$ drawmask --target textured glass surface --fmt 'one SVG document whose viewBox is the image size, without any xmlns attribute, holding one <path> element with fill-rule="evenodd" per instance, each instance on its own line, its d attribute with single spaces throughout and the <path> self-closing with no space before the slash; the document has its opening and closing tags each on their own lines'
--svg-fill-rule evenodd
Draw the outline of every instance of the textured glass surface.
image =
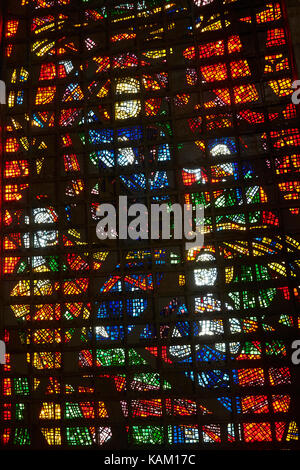
<svg viewBox="0 0 300 470">
<path fill-rule="evenodd" d="M 293 71 L 283 3 L 279 1 L 147 0 L 127 2 L 76 0 L 7 0 L 4 10 L 2 77 L 7 87 L 7 109 L 2 115 L 2 172 L 1 269 L 2 316 L 8 363 L 2 367 L 0 413 L 1 444 L 10 447 L 152 448 L 156 446 L 196 448 L 293 447 L 299 438 L 295 417 L 295 379 L 290 356 L 291 341 L 299 336 L 299 317 L 296 313 L 299 299 L 299 192 L 300 138 L 296 106 L 291 102 Z M 105 201 L 117 204 L 118 195 L 127 195 L 130 202 L 205 205 L 205 246 L 186 251 L 184 239 L 101 242 L 96 236 L 97 206 Z"/>
</svg>

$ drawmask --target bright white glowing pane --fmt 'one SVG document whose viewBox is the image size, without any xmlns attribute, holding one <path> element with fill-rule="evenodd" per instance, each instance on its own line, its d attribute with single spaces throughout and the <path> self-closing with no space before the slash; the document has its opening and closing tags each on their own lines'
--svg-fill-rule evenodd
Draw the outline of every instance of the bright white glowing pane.
<svg viewBox="0 0 300 470">
<path fill-rule="evenodd" d="M 196 286 L 213 286 L 215 283 L 217 279 L 217 268 L 213 267 L 208 267 L 210 268 L 203 268 L 194 270 L 194 279 Z M 214 256 L 208 253 L 203 253 L 198 256 L 197 261 L 198 262 L 213 261 L 215 260 Z"/>
<path fill-rule="evenodd" d="M 182 336 L 178 329 L 175 327 L 172 334 L 172 337 L 180 337 Z"/>
<path fill-rule="evenodd" d="M 204 6 L 209 4 L 213 2 L 215 0 L 194 0 L 195 5 L 200 6 Z"/>
<path fill-rule="evenodd" d="M 71 61 L 61 61 L 60 60 L 59 65 L 63 65 L 65 69 L 67 74 L 69 74 L 74 68 L 74 67 Z"/>
<path fill-rule="evenodd" d="M 24 246 L 25 248 L 29 248 L 30 246 L 30 234 L 27 232 L 23 234 L 23 240 Z"/>
<path fill-rule="evenodd" d="M 239 319 L 235 318 L 231 318 L 229 319 L 230 329 L 231 333 L 241 333 L 242 331 L 241 323 Z"/>
<path fill-rule="evenodd" d="M 222 320 L 201 320 L 198 322 L 199 330 L 198 336 L 204 336 L 206 335 L 211 336 L 216 334 L 220 334 L 224 333 L 223 323 Z"/>
<path fill-rule="evenodd" d="M 125 78 L 117 80 L 116 89 L 116 94 L 137 93 L 140 91 L 140 84 L 138 80 L 134 78 Z"/>
<path fill-rule="evenodd" d="M 109 338 L 109 336 L 105 328 L 106 327 L 101 326 L 97 326 L 96 328 L 95 326 L 95 331 L 96 335 L 101 336 L 105 338 Z"/>
<path fill-rule="evenodd" d="M 169 351 L 170 349 L 170 354 L 177 357 L 178 358 L 185 358 L 185 357 L 190 355 L 191 353 L 191 346 L 187 345 L 176 345 L 174 346 L 170 346 Z"/>
<path fill-rule="evenodd" d="M 110 439 L 111 439 L 112 435 L 112 429 L 109 427 L 99 427 L 97 431 L 98 435 L 98 442 L 102 445 Z M 96 442 L 96 439 L 94 439 L 94 442 Z"/>
<path fill-rule="evenodd" d="M 208 286 L 212 286 L 215 284 L 217 276 L 217 268 L 211 268 L 207 269 L 200 269 L 194 270 L 194 277 L 196 286 L 203 286 L 207 285 Z"/>
<path fill-rule="evenodd" d="M 138 116 L 141 110 L 141 102 L 138 100 L 127 100 L 129 101 L 124 101 L 116 103 L 115 106 L 115 116 L 117 120 L 123 120 L 136 117 Z"/>
<path fill-rule="evenodd" d="M 227 173 L 232 174 L 234 174 L 234 165 L 231 163 L 226 163 L 218 165 L 217 164 L 217 168 L 221 168 L 223 170 Z"/>
<path fill-rule="evenodd" d="M 223 144 L 218 144 L 214 146 L 211 151 L 211 155 L 215 157 L 215 156 L 222 155 L 230 155 L 230 150 L 227 145 Z"/>
<path fill-rule="evenodd" d="M 127 166 L 125 165 L 133 164 L 135 159 L 135 155 L 133 151 L 133 149 L 128 147 L 129 148 L 123 148 L 118 150 L 118 164 L 121 166 Z"/>
<path fill-rule="evenodd" d="M 33 244 L 34 248 L 45 247 L 53 246 L 57 244 L 58 240 L 58 232 L 56 231 L 48 231 L 44 230 L 42 231 L 38 231 L 33 234 Z"/>
<path fill-rule="evenodd" d="M 33 222 L 37 224 L 45 224 L 54 223 L 57 219 L 57 215 L 53 209 L 52 210 L 48 208 L 35 208 L 32 210 L 33 214 Z"/>
<path fill-rule="evenodd" d="M 45 258 L 41 256 L 33 256 L 32 259 L 32 267 L 37 270 L 39 269 L 37 268 L 43 267 L 45 264 Z M 48 269 L 49 271 L 49 268 Z"/>
</svg>

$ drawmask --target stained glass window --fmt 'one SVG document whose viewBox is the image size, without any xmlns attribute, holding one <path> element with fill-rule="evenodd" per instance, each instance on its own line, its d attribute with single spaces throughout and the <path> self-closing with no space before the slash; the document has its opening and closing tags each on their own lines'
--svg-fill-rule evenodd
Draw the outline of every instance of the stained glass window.
<svg viewBox="0 0 300 470">
<path fill-rule="evenodd" d="M 2 76 L 7 88 L 7 106 L 1 117 L 2 162 L 1 187 L 1 335 L 8 349 L 0 380 L 0 441 L 7 448 L 153 448 L 252 448 L 256 446 L 287 448 L 298 445 L 299 433 L 296 411 L 295 373 L 290 358 L 290 342 L 299 336 L 299 208 L 300 133 L 298 125 L 299 111 L 291 99 L 294 70 L 284 2 L 273 0 L 246 2 L 239 0 L 143 0 L 126 2 L 91 0 L 8 0 L 3 7 Z M 131 203 L 202 204 L 205 208 L 204 247 L 186 250 L 184 240 L 115 240 L 109 244 L 96 237 L 97 206 L 105 202 L 116 203 L 119 195 L 127 195 Z"/>
</svg>

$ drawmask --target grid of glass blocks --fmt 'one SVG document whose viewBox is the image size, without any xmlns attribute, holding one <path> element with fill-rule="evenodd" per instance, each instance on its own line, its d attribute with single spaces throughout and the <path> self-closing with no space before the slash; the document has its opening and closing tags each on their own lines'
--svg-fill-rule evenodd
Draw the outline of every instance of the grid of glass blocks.
<svg viewBox="0 0 300 470">
<path fill-rule="evenodd" d="M 299 437 L 295 413 L 295 375 L 290 356 L 291 339 L 299 336 L 299 287 L 297 283 L 300 256 L 299 217 L 300 135 L 298 125 L 299 112 L 291 99 L 294 73 L 284 3 L 276 0 L 146 0 L 130 1 L 72 0 L 8 0 L 3 7 L 2 77 L 7 87 L 7 108 L 1 112 L 2 169 L 1 229 L 1 333 L 7 345 L 7 364 L 1 367 L 0 441 L 7 448 L 139 448 L 201 448 L 294 447 Z M 98 205 L 109 202 L 117 205 L 119 195 L 128 195 L 128 203 L 205 205 L 204 247 L 185 250 L 185 240 L 141 240 L 99 240 L 96 235 Z"/>
</svg>

